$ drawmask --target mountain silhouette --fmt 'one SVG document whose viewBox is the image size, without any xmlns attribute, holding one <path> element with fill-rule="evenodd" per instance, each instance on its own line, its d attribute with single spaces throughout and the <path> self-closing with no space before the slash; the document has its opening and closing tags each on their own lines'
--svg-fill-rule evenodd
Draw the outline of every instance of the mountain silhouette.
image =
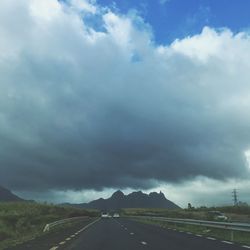
<svg viewBox="0 0 250 250">
<path fill-rule="evenodd" d="M 16 201 L 14 202 L 19 201 L 25 201 L 19 197 L 11 192 L 11 191 L 1 186 L 0 187 L 0 202 L 11 202 Z"/>
<path fill-rule="evenodd" d="M 111 197 L 107 199 L 99 198 L 101 199 L 94 200 L 88 203 L 82 203 L 77 205 L 78 207 L 87 208 L 92 208 L 102 210 L 110 210 L 124 208 L 164 208 L 173 209 L 180 208 L 176 204 L 166 198 L 164 194 L 162 192 L 158 193 L 157 192 L 153 192 L 149 194 L 146 194 L 141 191 L 133 192 L 127 195 L 126 195 L 121 191 L 120 190 L 113 193 Z"/>
</svg>

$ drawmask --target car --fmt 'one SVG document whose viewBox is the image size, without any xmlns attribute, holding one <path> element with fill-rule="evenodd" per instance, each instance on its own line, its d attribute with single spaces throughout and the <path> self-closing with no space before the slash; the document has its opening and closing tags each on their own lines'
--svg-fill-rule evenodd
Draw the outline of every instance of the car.
<svg viewBox="0 0 250 250">
<path fill-rule="evenodd" d="M 113 218 L 119 218 L 121 216 L 117 213 L 116 212 L 113 216 Z"/>
<path fill-rule="evenodd" d="M 101 218 L 109 218 L 109 214 L 107 213 L 102 213 L 101 216 Z"/>
<path fill-rule="evenodd" d="M 223 213 L 219 211 L 210 211 L 208 212 L 210 216 L 212 216 L 214 220 L 217 220 L 224 221 L 228 220 L 228 217 Z"/>
</svg>

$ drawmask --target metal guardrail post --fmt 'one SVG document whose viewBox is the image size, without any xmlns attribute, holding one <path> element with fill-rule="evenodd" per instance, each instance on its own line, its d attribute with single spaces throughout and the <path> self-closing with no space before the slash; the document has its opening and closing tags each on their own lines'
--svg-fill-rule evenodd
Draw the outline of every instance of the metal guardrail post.
<svg viewBox="0 0 250 250">
<path fill-rule="evenodd" d="M 235 231 L 231 230 L 231 241 L 234 241 L 234 232 Z"/>
</svg>

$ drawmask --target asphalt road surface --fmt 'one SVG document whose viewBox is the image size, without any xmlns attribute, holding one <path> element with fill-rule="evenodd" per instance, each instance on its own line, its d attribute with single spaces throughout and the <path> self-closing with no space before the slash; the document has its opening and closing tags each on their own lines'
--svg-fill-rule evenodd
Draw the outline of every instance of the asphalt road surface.
<svg viewBox="0 0 250 250">
<path fill-rule="evenodd" d="M 116 219 L 101 219 L 87 223 L 85 221 L 81 228 L 75 228 L 75 232 L 68 229 L 63 231 L 63 237 L 57 239 L 58 242 L 53 241 L 53 245 L 47 238 L 48 247 L 44 245 L 42 249 L 38 245 L 34 248 L 27 248 L 25 249 L 43 250 L 54 250 L 58 249 L 67 250 L 142 250 L 204 250 L 242 250 L 250 247 L 233 244 L 231 242 L 223 241 L 208 237 L 204 237 L 200 235 L 196 235 L 185 232 L 180 232 L 152 225 L 144 224 L 134 221 L 122 218 Z M 14 248 L 16 249 L 21 250 L 21 248 Z"/>
</svg>

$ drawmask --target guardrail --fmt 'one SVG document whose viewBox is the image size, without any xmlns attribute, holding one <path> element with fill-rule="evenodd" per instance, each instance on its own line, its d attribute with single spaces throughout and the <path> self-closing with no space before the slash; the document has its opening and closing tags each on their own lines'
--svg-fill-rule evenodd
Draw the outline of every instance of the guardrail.
<svg viewBox="0 0 250 250">
<path fill-rule="evenodd" d="M 81 220 L 86 219 L 86 220 L 90 218 L 89 217 L 83 216 L 79 217 L 74 217 L 60 220 L 52 222 L 53 223 L 46 224 L 43 230 L 43 232 L 49 231 L 52 228 L 58 225 L 65 224 L 63 223 L 73 222 L 73 221 L 81 219 Z"/>
<path fill-rule="evenodd" d="M 140 219 L 149 219 L 153 220 L 164 221 L 177 224 L 182 224 L 195 225 L 207 227 L 224 229 L 225 230 L 231 230 L 231 239 L 233 242 L 234 238 L 234 231 L 250 232 L 250 223 L 239 223 L 221 222 L 213 221 L 199 220 L 189 219 L 169 218 L 164 217 L 146 216 L 131 216 L 129 217 Z"/>
</svg>

